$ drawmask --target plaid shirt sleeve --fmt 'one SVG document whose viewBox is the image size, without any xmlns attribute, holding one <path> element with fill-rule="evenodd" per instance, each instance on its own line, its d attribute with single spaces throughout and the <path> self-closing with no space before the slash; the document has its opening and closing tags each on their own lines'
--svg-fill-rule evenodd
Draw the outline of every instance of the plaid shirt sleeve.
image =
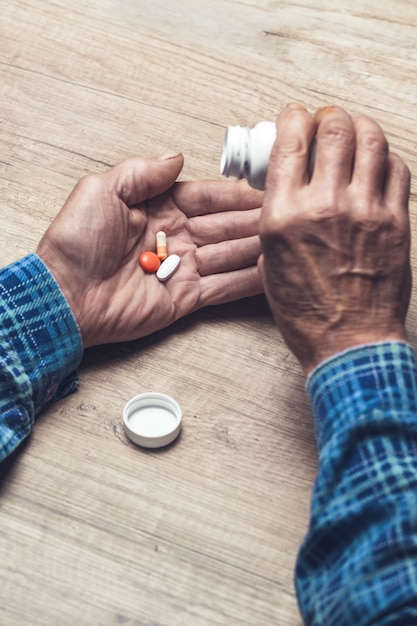
<svg viewBox="0 0 417 626">
<path fill-rule="evenodd" d="M 30 432 L 36 416 L 47 403 L 60 398 L 74 390 L 77 385 L 76 370 L 81 360 L 83 351 L 80 333 L 72 312 L 55 280 L 41 259 L 34 253 L 0 271 L 0 461 L 13 451 Z"/>
<path fill-rule="evenodd" d="M 297 596 L 305 624 L 319 626 L 409 626 L 417 624 L 417 358 L 411 347 L 404 343 L 390 342 L 362 346 L 337 355 L 317 368 L 306 382 L 314 416 L 319 456 L 318 474 L 313 492 L 309 530 L 299 552 L 295 576 Z"/>
</svg>

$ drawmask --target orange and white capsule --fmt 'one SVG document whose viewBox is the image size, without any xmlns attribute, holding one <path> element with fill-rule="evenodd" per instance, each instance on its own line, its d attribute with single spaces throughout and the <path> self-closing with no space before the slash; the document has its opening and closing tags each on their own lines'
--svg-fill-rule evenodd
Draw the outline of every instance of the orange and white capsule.
<svg viewBox="0 0 417 626">
<path fill-rule="evenodd" d="M 164 261 L 168 256 L 167 242 L 166 233 L 163 231 L 158 231 L 156 234 L 156 253 L 158 257 L 161 261 Z"/>
</svg>

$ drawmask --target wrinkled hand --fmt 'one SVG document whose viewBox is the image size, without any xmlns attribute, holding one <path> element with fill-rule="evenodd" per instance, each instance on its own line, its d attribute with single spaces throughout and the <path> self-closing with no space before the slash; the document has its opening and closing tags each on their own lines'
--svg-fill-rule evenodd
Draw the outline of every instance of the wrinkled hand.
<svg viewBox="0 0 417 626">
<path fill-rule="evenodd" d="M 63 207 L 40 242 L 37 252 L 51 270 L 68 301 L 79 325 L 84 347 L 139 338 L 158 330 L 203 306 L 219 304 L 260 293 L 262 289 L 256 264 L 260 251 L 258 229 L 262 195 L 245 184 L 219 181 L 203 182 L 175 182 L 183 166 L 183 157 L 179 154 L 155 159 L 131 158 L 104 173 L 84 177 L 76 186 Z M 155 250 L 155 233 L 160 230 L 166 231 L 169 253 L 177 253 L 181 258 L 179 269 L 167 282 L 161 284 L 154 274 L 145 273 L 137 262 L 141 251 Z"/>
<path fill-rule="evenodd" d="M 400 158 L 390 153 L 385 136 L 377 123 L 362 115 L 350 116 L 341 109 L 330 107 L 320 110 L 314 118 L 300 105 L 289 105 L 277 120 L 277 140 L 269 165 L 260 231 L 263 250 L 259 265 L 266 292 L 277 323 L 285 340 L 307 374 L 324 359 L 347 348 L 369 342 L 388 340 L 405 340 L 405 319 L 410 298 L 411 276 L 409 256 L 410 240 L 408 210 L 410 179 L 409 171 Z M 315 136 L 317 140 L 314 171 L 310 181 L 308 171 L 308 155 Z"/>
</svg>

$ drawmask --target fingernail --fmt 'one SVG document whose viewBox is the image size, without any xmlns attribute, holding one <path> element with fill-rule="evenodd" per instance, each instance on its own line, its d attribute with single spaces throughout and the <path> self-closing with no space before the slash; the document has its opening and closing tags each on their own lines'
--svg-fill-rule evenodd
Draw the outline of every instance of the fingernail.
<svg viewBox="0 0 417 626">
<path fill-rule="evenodd" d="M 163 161 L 179 157 L 182 153 L 179 151 L 170 151 L 158 157 L 158 160 Z"/>
<path fill-rule="evenodd" d="M 330 105 L 319 108 L 316 112 L 315 115 L 315 119 L 319 124 L 326 117 L 342 111 L 343 110 L 338 107 L 333 105 Z"/>
<path fill-rule="evenodd" d="M 307 110 L 305 106 L 297 102 L 293 102 L 289 103 L 283 108 L 287 111 L 293 111 L 291 110 L 298 111 L 302 111 L 306 112 Z"/>
</svg>

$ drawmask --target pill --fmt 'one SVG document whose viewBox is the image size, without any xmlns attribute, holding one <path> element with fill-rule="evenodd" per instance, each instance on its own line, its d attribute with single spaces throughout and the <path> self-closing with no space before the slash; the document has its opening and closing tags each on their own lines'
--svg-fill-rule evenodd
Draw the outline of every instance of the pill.
<svg viewBox="0 0 417 626">
<path fill-rule="evenodd" d="M 158 231 L 156 234 L 156 253 L 158 257 L 161 261 L 164 261 L 168 256 L 167 244 L 166 233 L 163 231 Z"/>
<path fill-rule="evenodd" d="M 146 271 L 152 273 L 156 272 L 160 266 L 161 262 L 157 255 L 153 252 L 149 251 L 145 251 L 140 255 L 139 259 L 139 263 L 142 268 Z"/>
<path fill-rule="evenodd" d="M 177 254 L 172 254 L 165 259 L 161 264 L 159 268 L 156 273 L 157 278 L 162 282 L 168 280 L 174 273 L 177 269 L 180 263 L 180 258 Z"/>
</svg>

